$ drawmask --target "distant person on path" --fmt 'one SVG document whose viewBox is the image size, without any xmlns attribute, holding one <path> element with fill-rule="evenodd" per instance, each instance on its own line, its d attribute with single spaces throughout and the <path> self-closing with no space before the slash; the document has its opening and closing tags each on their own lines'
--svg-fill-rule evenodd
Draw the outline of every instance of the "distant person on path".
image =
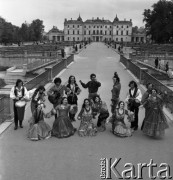
<svg viewBox="0 0 173 180">
<path fill-rule="evenodd" d="M 83 88 L 88 88 L 89 93 L 88 97 L 90 100 L 93 99 L 94 96 L 98 95 L 97 92 L 98 94 L 98 89 L 101 85 L 101 83 L 97 81 L 96 76 L 95 74 L 91 74 L 90 77 L 91 81 L 90 81 L 86 84 L 81 81 L 82 80 L 79 81 L 81 84 Z"/>
<path fill-rule="evenodd" d="M 80 94 L 81 90 L 76 82 L 75 76 L 70 76 L 68 82 L 68 83 L 66 87 L 66 91 L 68 102 L 68 104 L 72 105 L 76 105 L 76 108 L 74 112 L 69 112 L 69 116 L 71 120 L 71 121 L 75 121 L 75 115 L 77 111 L 77 105 L 78 97 L 76 97 Z"/>
<path fill-rule="evenodd" d="M 120 54 L 121 51 L 121 47 L 119 45 L 118 50 Z"/>
<path fill-rule="evenodd" d="M 123 101 L 120 101 L 118 105 L 118 108 L 115 108 L 114 112 L 111 118 L 112 126 L 112 133 L 120 137 L 127 137 L 132 136 L 133 130 L 133 129 L 127 127 L 124 121 L 125 116 L 127 115 L 128 117 L 129 122 L 132 122 L 134 119 L 134 113 L 126 110 L 125 108 L 124 110 L 125 104 Z"/>
<path fill-rule="evenodd" d="M 31 109 L 32 115 L 35 110 L 37 106 L 38 101 L 45 102 L 45 98 L 46 94 L 45 96 L 45 90 L 44 86 L 40 85 L 35 91 L 31 99 Z"/>
<path fill-rule="evenodd" d="M 145 86 L 147 87 L 147 91 L 143 94 L 141 102 L 141 104 L 144 104 L 147 100 L 151 94 L 152 93 L 153 85 L 152 83 L 149 83 Z M 148 112 L 148 108 L 146 106 L 145 108 L 145 117 L 146 117 Z M 143 122 L 141 127 L 141 131 L 143 129 L 144 121 Z"/>
<path fill-rule="evenodd" d="M 90 100 L 88 99 L 84 99 L 84 101 L 80 112 L 77 118 L 77 119 L 81 121 L 80 126 L 78 130 L 78 135 L 83 137 L 86 136 L 95 136 L 97 133 L 97 129 L 93 122 L 92 121 L 93 117 L 93 113 Z"/>
<path fill-rule="evenodd" d="M 76 130 L 73 126 L 69 117 L 69 112 L 72 111 L 75 106 L 76 105 L 69 105 L 68 102 L 67 97 L 63 97 L 61 101 L 61 104 L 52 109 L 51 112 L 50 112 L 47 114 L 46 115 L 48 118 L 52 116 L 53 114 L 57 114 L 57 117 L 54 122 L 53 125 L 51 134 L 56 137 L 59 138 L 66 138 L 71 136 L 74 135 L 74 134 Z"/>
<path fill-rule="evenodd" d="M 51 137 L 51 128 L 44 120 L 44 119 L 46 116 L 46 114 L 43 108 L 45 107 L 44 103 L 41 99 L 39 100 L 38 100 L 33 113 L 31 120 L 29 121 L 30 125 L 28 132 L 28 138 L 31 140 L 36 141 L 44 139 L 47 139 Z"/>
<path fill-rule="evenodd" d="M 113 77 L 113 81 L 114 85 L 113 83 L 113 89 L 111 90 L 112 94 L 112 100 L 111 98 L 112 103 L 111 108 L 111 112 L 113 113 L 115 109 L 119 102 L 119 97 L 121 88 L 120 79 L 117 73 L 115 72 Z"/>
<path fill-rule="evenodd" d="M 158 68 L 159 61 L 158 57 L 156 57 L 155 62 L 155 68 Z"/>
<path fill-rule="evenodd" d="M 67 87 L 61 84 L 62 82 L 61 78 L 57 77 L 59 78 L 55 78 L 54 81 L 54 86 L 51 88 L 50 89 L 47 93 L 49 101 L 52 103 L 54 108 L 60 104 L 63 96 L 64 96 L 64 92 L 67 91 L 66 88 Z M 55 118 L 57 117 L 55 113 Z"/>
<path fill-rule="evenodd" d="M 143 133 L 149 136 L 156 137 L 163 137 L 165 133 L 165 129 L 169 128 L 166 117 L 163 111 L 163 105 L 167 95 L 166 91 L 164 94 L 160 95 L 158 94 L 156 89 L 153 89 L 151 95 L 143 105 L 146 108 L 148 108 L 148 110 L 147 114 L 144 119 L 144 124 L 142 129 Z"/>
<path fill-rule="evenodd" d="M 167 74 L 168 71 L 169 69 L 169 62 L 167 62 L 165 66 L 165 70 Z"/>
<path fill-rule="evenodd" d="M 130 87 L 127 97 L 125 101 L 127 103 L 128 109 L 129 110 L 133 112 L 134 112 L 134 120 L 135 121 L 131 122 L 131 128 L 134 128 L 132 129 L 137 130 L 138 128 L 138 117 L 139 107 L 141 102 L 142 96 L 140 89 L 138 89 L 137 84 L 135 81 L 130 81 L 129 86 Z"/>
<path fill-rule="evenodd" d="M 27 101 L 29 100 L 29 95 L 27 90 L 25 86 L 24 88 L 23 81 L 20 79 L 19 78 L 16 82 L 16 85 L 13 87 L 12 88 L 10 94 L 10 98 L 13 99 L 14 105 L 13 103 L 14 115 L 14 121 L 15 125 L 14 130 L 17 130 L 18 128 L 18 121 L 19 123 L 20 128 L 23 128 L 22 122 L 23 122 L 25 110 L 26 102 Z"/>
<path fill-rule="evenodd" d="M 101 132 L 106 130 L 106 125 L 105 127 L 106 120 L 109 116 L 109 112 L 107 107 L 106 102 L 102 101 L 99 95 L 97 95 L 93 98 L 92 105 L 92 109 L 94 114 L 96 115 L 98 114 L 97 128 L 99 132 L 100 131 Z"/>
</svg>

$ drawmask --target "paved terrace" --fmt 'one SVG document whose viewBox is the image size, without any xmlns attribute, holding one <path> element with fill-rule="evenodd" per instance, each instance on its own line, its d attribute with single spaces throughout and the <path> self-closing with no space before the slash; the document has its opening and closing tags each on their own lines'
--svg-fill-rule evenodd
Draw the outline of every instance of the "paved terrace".
<svg viewBox="0 0 173 180">
<path fill-rule="evenodd" d="M 73 136 L 65 139 L 58 139 L 54 137 L 47 140 L 35 142 L 28 140 L 26 134 L 29 127 L 28 121 L 31 117 L 30 107 L 26 109 L 24 124 L 24 128 L 14 131 L 12 124 L 0 137 L 0 180 L 100 180 L 100 158 L 122 158 L 118 164 L 117 169 L 120 173 L 128 167 L 124 167 L 125 163 L 132 163 L 135 167 L 135 174 L 138 176 L 137 163 L 149 163 L 151 158 L 159 166 L 154 168 L 153 174 L 157 177 L 157 171 L 164 168 L 159 168 L 160 163 L 168 163 L 171 167 L 171 174 L 173 174 L 173 139 L 172 127 L 166 131 L 165 139 L 159 140 L 155 140 L 144 135 L 140 130 L 136 131 L 132 137 L 126 138 L 121 138 L 114 136 L 110 131 L 112 126 L 109 124 L 106 131 L 98 134 L 96 137 L 79 137 L 77 133 Z M 79 54 L 75 56 L 75 62 L 70 65 L 67 69 L 58 75 L 62 78 L 62 82 L 65 83 L 70 75 L 74 75 L 78 81 L 81 80 L 87 82 L 91 73 L 96 73 L 98 81 L 102 83 L 99 93 L 101 97 L 107 104 L 110 110 L 111 99 L 112 79 L 113 74 L 116 70 L 120 76 L 122 87 L 120 95 L 122 101 L 124 100 L 128 91 L 128 84 L 133 78 L 124 68 L 119 62 L 119 55 L 114 51 L 103 44 L 99 43 L 93 43 L 85 49 Z M 83 100 L 88 96 L 88 91 L 80 86 L 82 91 L 79 97 L 79 108 L 80 110 Z M 141 123 L 144 117 L 144 109 L 140 109 L 139 114 L 139 127 Z M 143 167 L 143 179 L 146 180 L 150 179 L 148 176 L 148 169 Z M 52 105 L 46 100 L 46 109 L 48 113 L 51 109 Z M 52 126 L 55 117 L 44 120 Z M 79 121 L 73 123 L 76 128 L 78 128 L 80 123 Z M 51 84 L 46 84 L 47 89 Z M 112 179 L 116 179 L 113 173 Z M 140 90 L 144 93 L 144 88 Z"/>
</svg>

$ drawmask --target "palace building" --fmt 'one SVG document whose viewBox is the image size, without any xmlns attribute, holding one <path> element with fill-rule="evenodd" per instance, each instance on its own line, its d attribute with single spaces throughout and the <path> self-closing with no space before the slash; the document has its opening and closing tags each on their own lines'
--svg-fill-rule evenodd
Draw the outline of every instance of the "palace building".
<svg viewBox="0 0 173 180">
<path fill-rule="evenodd" d="M 114 19 L 112 23 L 110 20 L 106 20 L 103 18 L 101 19 L 97 17 L 96 19 L 92 18 L 85 21 L 83 21 L 79 14 L 79 17 L 75 20 L 69 20 L 65 19 L 64 24 L 64 41 L 97 41 L 95 42 L 104 41 L 111 41 L 113 40 L 117 42 L 131 42 L 132 40 L 132 20 L 130 19 L 129 21 L 125 20 L 119 20 L 117 16 Z"/>
</svg>

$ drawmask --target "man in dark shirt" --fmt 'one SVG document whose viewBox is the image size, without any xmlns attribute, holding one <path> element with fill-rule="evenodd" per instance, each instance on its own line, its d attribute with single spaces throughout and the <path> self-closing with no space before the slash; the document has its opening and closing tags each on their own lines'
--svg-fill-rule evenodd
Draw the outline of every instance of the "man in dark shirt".
<svg viewBox="0 0 173 180">
<path fill-rule="evenodd" d="M 88 88 L 89 93 L 88 97 L 90 100 L 94 98 L 92 97 L 96 97 L 94 96 L 97 95 L 98 89 L 101 85 L 101 83 L 97 81 L 96 76 L 95 74 L 91 74 L 90 77 L 91 81 L 90 81 L 86 84 L 81 81 L 82 80 L 79 81 L 81 84 L 83 88 Z"/>
</svg>

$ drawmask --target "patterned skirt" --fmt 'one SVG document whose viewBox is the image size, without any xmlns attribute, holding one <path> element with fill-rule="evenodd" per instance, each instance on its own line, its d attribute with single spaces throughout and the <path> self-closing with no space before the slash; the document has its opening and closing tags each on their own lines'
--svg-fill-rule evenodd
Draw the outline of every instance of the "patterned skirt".
<svg viewBox="0 0 173 180">
<path fill-rule="evenodd" d="M 84 117 L 81 122 L 80 126 L 78 130 L 78 135 L 82 137 L 87 136 L 96 136 L 97 132 L 97 130 L 96 126 L 92 123 L 92 117 Z"/>
<path fill-rule="evenodd" d="M 49 125 L 42 120 L 43 121 L 40 121 L 36 124 L 32 123 L 31 122 L 30 127 L 28 131 L 28 138 L 31 140 L 37 141 L 38 140 L 47 139 L 51 137 L 51 129 Z"/>
<path fill-rule="evenodd" d="M 126 127 L 126 125 L 120 122 L 118 123 L 114 126 L 113 133 L 114 134 L 120 137 L 128 137 L 132 136 L 132 130 L 130 128 Z"/>
</svg>

